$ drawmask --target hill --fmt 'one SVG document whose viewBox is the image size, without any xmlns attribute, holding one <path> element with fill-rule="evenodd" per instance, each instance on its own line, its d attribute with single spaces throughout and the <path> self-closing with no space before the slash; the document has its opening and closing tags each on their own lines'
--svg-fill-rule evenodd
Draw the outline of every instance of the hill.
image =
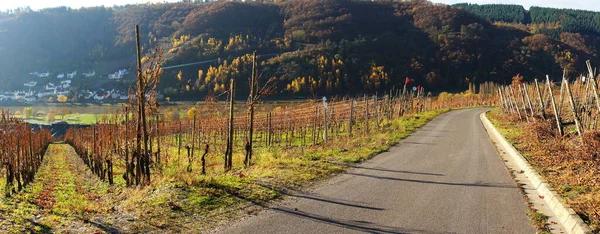
<svg viewBox="0 0 600 234">
<path fill-rule="evenodd" d="M 124 80 L 105 84 L 106 75 L 120 69 L 135 68 L 134 24 L 141 26 L 143 47 L 147 49 L 156 46 L 164 47 L 167 67 L 161 81 L 161 91 L 170 98 L 198 98 L 210 93 L 221 94 L 229 78 L 235 78 L 245 88 L 251 69 L 251 53 L 256 50 L 261 60 L 259 70 L 262 77 L 276 77 L 278 90 L 277 96 L 289 97 L 383 92 L 404 85 L 406 76 L 414 79 L 412 85 L 421 85 L 430 90 L 466 88 L 470 82 L 509 82 L 516 73 L 531 79 L 549 74 L 558 78 L 566 68 L 573 76 L 584 70 L 584 61 L 588 59 L 599 65 L 600 33 L 599 13 L 595 12 L 532 7 L 529 12 L 517 5 L 479 5 L 463 4 L 448 6 L 417 0 L 410 2 L 332 0 L 317 1 L 304 0 L 287 0 L 276 3 L 238 2 L 182 3 L 72 9 L 62 7 L 37 11 L 21 10 L 0 15 L 0 81 L 7 85 L 2 89 L 21 88 L 23 82 L 41 79 L 28 74 L 34 71 L 53 73 L 46 81 L 65 71 L 95 71 L 99 76 L 75 82 L 74 89 L 84 89 L 100 84 L 125 88 L 134 75 L 126 75 Z M 187 67 L 175 65 L 201 62 Z M 238 88 L 241 96 L 248 91 Z"/>
</svg>

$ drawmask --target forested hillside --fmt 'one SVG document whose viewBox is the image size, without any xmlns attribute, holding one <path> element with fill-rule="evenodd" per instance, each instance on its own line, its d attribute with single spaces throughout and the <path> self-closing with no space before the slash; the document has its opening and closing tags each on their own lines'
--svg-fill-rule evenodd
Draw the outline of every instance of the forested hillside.
<svg viewBox="0 0 600 234">
<path fill-rule="evenodd" d="M 529 12 L 516 5 L 463 5 L 448 6 L 422 1 L 403 2 L 334 0 L 289 0 L 276 3 L 239 2 L 187 3 L 124 6 L 115 8 L 86 8 L 78 10 L 63 8 L 5 13 L 0 16 L 0 81 L 11 87 L 20 87 L 30 71 L 48 71 L 56 73 L 66 69 L 105 73 L 124 68 L 133 68 L 135 63 L 134 25 L 140 25 L 144 50 L 159 45 L 165 49 L 166 67 L 203 61 L 210 62 L 164 70 L 160 91 L 172 99 L 201 97 L 209 93 L 219 94 L 224 91 L 230 78 L 236 78 L 241 87 L 247 87 L 247 80 L 251 72 L 251 52 L 256 51 L 260 55 L 259 72 L 263 79 L 275 77 L 278 89 L 277 96 L 288 97 L 382 92 L 403 85 L 406 77 L 411 77 L 413 85 L 421 85 L 430 90 L 467 87 L 468 83 L 489 81 L 506 82 L 518 73 L 530 79 L 548 74 L 557 77 L 567 68 L 572 75 L 583 71 L 584 61 L 590 59 L 597 65 L 600 46 L 600 20 L 597 12 L 533 8 Z M 239 88 L 239 94 L 245 94 L 247 89 Z"/>
<path fill-rule="evenodd" d="M 600 35 L 600 13 L 591 11 L 567 9 L 559 9 L 539 7 L 531 7 L 528 11 L 519 5 L 506 5 L 496 4 L 482 5 L 463 3 L 454 5 L 455 7 L 466 10 L 480 17 L 494 21 L 498 21 L 525 24 L 541 25 L 542 27 L 547 26 L 543 32 L 557 39 L 560 37 L 560 33 L 567 32 Z"/>
</svg>

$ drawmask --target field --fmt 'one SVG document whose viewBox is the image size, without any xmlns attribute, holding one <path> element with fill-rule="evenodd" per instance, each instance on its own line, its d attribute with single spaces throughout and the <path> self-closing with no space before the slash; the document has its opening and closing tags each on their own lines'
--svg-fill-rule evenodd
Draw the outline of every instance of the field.
<svg viewBox="0 0 600 234">
<path fill-rule="evenodd" d="M 97 123 L 100 120 L 105 119 L 113 115 L 117 112 L 122 110 L 126 105 L 126 103 L 116 104 L 102 104 L 104 105 L 88 104 L 67 103 L 63 104 L 32 105 L 14 106 L 0 106 L 1 108 L 10 113 L 12 117 L 22 119 L 29 123 L 46 125 L 55 122 L 60 122 L 64 121 L 70 124 L 76 124 L 89 125 Z M 164 114 L 165 113 L 171 112 L 175 118 L 185 118 L 188 110 L 197 104 L 203 103 L 203 101 L 197 102 L 171 102 L 161 103 Z M 263 108 L 271 110 L 277 107 L 287 106 L 286 107 L 292 106 L 296 103 L 301 103 L 304 101 L 294 101 L 282 100 L 280 101 L 269 101 L 260 106 Z M 23 114 L 25 108 L 32 108 L 32 116 L 26 118 Z M 236 109 L 244 108 L 245 104 L 241 102 L 236 104 Z M 54 120 L 49 121 L 46 114 L 53 113 Z"/>
</svg>

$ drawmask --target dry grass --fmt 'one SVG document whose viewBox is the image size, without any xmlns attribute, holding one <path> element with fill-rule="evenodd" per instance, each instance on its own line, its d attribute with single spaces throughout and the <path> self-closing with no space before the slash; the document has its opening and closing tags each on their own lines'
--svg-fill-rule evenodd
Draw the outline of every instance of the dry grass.
<svg viewBox="0 0 600 234">
<path fill-rule="evenodd" d="M 580 142 L 575 132 L 568 130 L 564 136 L 557 136 L 557 131 L 553 119 L 545 120 L 539 119 L 529 122 L 521 122 L 513 116 L 504 114 L 497 110 L 493 110 L 488 116 L 507 138 L 523 155 L 581 217 L 590 227 L 594 233 L 600 233 L 600 131 L 587 131 L 584 135 L 584 144 Z"/>
</svg>

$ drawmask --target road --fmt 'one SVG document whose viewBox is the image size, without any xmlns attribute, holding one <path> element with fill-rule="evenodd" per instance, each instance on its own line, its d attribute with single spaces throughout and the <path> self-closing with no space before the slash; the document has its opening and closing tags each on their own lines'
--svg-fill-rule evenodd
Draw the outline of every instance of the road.
<svg viewBox="0 0 600 234">
<path fill-rule="evenodd" d="M 496 151 L 479 119 L 479 115 L 485 109 L 469 109 L 449 112 L 438 117 L 386 152 L 306 192 L 297 193 L 288 197 L 278 205 L 217 231 L 224 233 L 493 233 L 536 233 L 526 216 L 527 208 L 524 199 Z"/>
<path fill-rule="evenodd" d="M 218 61 L 217 59 L 213 59 L 211 60 L 207 60 L 190 63 L 174 65 L 170 66 L 163 67 L 162 69 L 165 70 L 190 66 L 202 64 L 214 63 Z M 270 57 L 279 55 L 282 53 L 272 53 L 268 54 L 265 54 L 257 55 L 257 57 L 262 58 Z"/>
</svg>

